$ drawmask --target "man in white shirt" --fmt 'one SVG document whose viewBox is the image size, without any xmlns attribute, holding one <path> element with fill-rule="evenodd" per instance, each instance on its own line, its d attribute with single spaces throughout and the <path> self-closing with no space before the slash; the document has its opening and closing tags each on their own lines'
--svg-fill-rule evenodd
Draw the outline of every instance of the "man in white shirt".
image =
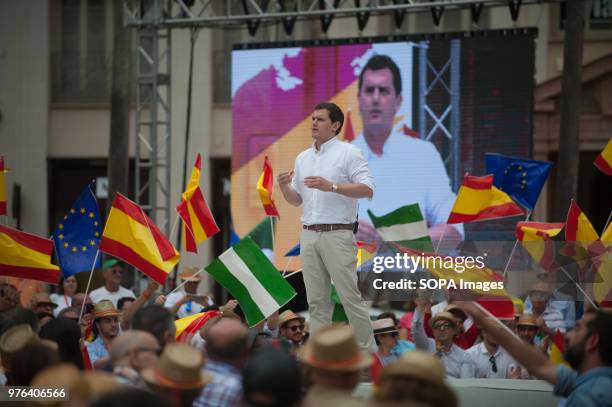
<svg viewBox="0 0 612 407">
<path fill-rule="evenodd" d="M 359 77 L 359 108 L 363 124 L 363 131 L 352 143 L 362 151 L 377 182 L 377 194 L 373 199 L 359 206 L 360 240 L 371 241 L 376 238 L 376 234 L 367 214 L 368 209 L 378 216 L 383 215 L 408 204 L 418 203 L 429 228 L 429 235 L 435 240 L 440 238 L 461 240 L 463 236 L 463 225 L 445 226 L 456 196 L 452 191 L 449 178 L 440 155 L 435 145 L 428 141 L 406 135 L 403 130 L 405 123 L 394 124 L 395 118 L 402 104 L 402 83 L 399 68 L 391 58 L 385 55 L 375 55 L 366 63 Z"/>
<path fill-rule="evenodd" d="M 178 276 L 180 280 L 187 281 L 182 288 L 174 292 L 167 296 L 164 306 L 173 312 L 173 308 L 179 308 L 175 311 L 177 318 L 182 318 L 199 313 L 207 306 L 213 304 L 207 296 L 198 296 L 197 290 L 201 279 L 196 267 L 184 267 L 182 273 Z"/>
<path fill-rule="evenodd" d="M 312 115 L 312 128 L 313 146 L 299 154 L 295 161 L 294 171 L 279 174 L 278 181 L 283 197 L 293 206 L 304 205 L 301 220 L 303 227 L 300 240 L 301 259 L 313 334 L 322 327 L 331 323 L 333 307 L 331 299 L 331 285 L 333 281 L 351 325 L 355 331 L 358 343 L 363 350 L 369 351 L 375 346 L 368 312 L 361 300 L 361 295 L 357 287 L 356 260 L 357 248 L 353 229 L 357 213 L 357 199 L 370 198 L 374 195 L 374 181 L 366 162 L 358 148 L 350 144 L 340 141 L 336 137 L 343 125 L 344 115 L 338 106 L 332 103 L 321 103 L 316 106 Z"/>
<path fill-rule="evenodd" d="M 123 265 L 118 259 L 108 259 L 103 264 L 103 277 L 105 282 L 103 286 L 91 292 L 89 295 L 94 305 L 103 300 L 110 300 L 113 304 L 115 308 L 117 308 L 119 299 L 126 297 L 136 298 L 132 290 L 125 288 L 120 285 L 123 271 Z"/>
<path fill-rule="evenodd" d="M 493 339 L 486 331 L 481 331 L 483 341 L 471 347 L 467 352 L 470 357 L 475 368 L 475 378 L 510 378 L 511 369 L 516 363 L 512 357 L 502 348 Z"/>
</svg>

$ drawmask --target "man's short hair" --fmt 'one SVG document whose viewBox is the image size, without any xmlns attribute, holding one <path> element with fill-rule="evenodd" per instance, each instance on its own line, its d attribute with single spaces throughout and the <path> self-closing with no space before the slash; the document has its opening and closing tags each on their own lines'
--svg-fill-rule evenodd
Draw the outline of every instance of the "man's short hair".
<svg viewBox="0 0 612 407">
<path fill-rule="evenodd" d="M 342 111 L 336 104 L 329 102 L 321 102 L 315 106 L 314 110 L 322 110 L 324 109 L 328 111 L 329 116 L 332 123 L 339 122 L 340 126 L 336 132 L 336 135 L 340 133 L 344 122 L 344 115 Z"/>
<path fill-rule="evenodd" d="M 595 314 L 595 318 L 592 319 L 587 323 L 588 335 L 597 334 L 599 338 L 599 351 L 601 359 L 604 365 L 612 368 L 612 311 L 600 309 Z"/>
<path fill-rule="evenodd" d="M 375 71 L 377 70 L 388 69 L 391 71 L 393 78 L 393 84 L 396 95 L 401 95 L 402 90 L 402 86 L 401 75 L 398 67 L 394 61 L 388 56 L 384 55 L 376 55 L 370 58 L 360 73 L 358 86 L 358 91 L 360 94 L 363 81 L 363 77 L 366 70 L 371 70 Z"/>
<path fill-rule="evenodd" d="M 132 320 L 132 329 L 146 331 L 153 335 L 157 340 L 161 347 L 166 346 L 165 335 L 166 332 L 172 332 L 174 329 L 174 315 L 167 309 L 162 306 L 155 304 L 144 307 L 137 311 Z"/>
<path fill-rule="evenodd" d="M 131 297 L 123 297 L 119 299 L 117 303 L 117 309 L 121 311 L 125 302 L 134 302 L 135 300 L 135 298 Z"/>
</svg>

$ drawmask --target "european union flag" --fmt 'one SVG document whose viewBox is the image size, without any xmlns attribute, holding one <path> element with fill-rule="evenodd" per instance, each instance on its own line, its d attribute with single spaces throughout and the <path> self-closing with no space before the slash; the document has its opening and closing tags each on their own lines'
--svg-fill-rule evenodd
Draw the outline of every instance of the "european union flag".
<svg viewBox="0 0 612 407">
<path fill-rule="evenodd" d="M 492 153 L 486 153 L 486 173 L 494 175 L 493 185 L 510 195 L 513 199 L 529 210 L 533 210 L 545 182 L 552 166 L 551 162 L 510 157 Z"/>
<path fill-rule="evenodd" d="M 300 243 L 297 244 L 285 254 L 285 257 L 292 257 L 299 256 L 300 254 Z"/>
<path fill-rule="evenodd" d="M 96 254 L 99 246 L 103 228 L 96 199 L 92 190 L 93 183 L 87 186 L 58 225 L 53 233 L 53 237 L 60 267 L 65 278 L 77 273 L 91 271 Z M 102 256 L 98 256 L 95 267 L 99 269 Z"/>
</svg>

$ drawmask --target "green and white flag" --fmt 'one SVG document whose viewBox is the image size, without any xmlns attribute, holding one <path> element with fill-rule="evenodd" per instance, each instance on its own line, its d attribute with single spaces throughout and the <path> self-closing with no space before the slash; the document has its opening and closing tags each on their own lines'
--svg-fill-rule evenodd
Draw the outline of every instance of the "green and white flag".
<svg viewBox="0 0 612 407">
<path fill-rule="evenodd" d="M 278 310 L 297 294 L 290 284 L 283 277 L 262 251 L 251 238 L 246 237 L 232 247 L 227 250 L 205 268 L 217 282 L 230 292 L 240 305 L 249 326 L 252 327 L 265 319 Z"/>
<path fill-rule="evenodd" d="M 427 224 L 423 217 L 418 203 L 404 206 L 382 216 L 375 216 L 369 209 L 367 212 L 374 226 L 384 242 L 394 242 L 404 246 L 420 250 L 432 252 L 434 250 L 432 242 L 428 232 Z"/>
</svg>

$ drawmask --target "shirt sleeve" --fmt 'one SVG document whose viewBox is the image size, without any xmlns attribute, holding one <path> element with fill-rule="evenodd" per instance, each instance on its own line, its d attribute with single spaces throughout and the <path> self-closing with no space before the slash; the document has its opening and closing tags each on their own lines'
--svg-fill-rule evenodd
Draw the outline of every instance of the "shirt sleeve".
<svg viewBox="0 0 612 407">
<path fill-rule="evenodd" d="M 419 309 L 415 309 L 412 321 L 412 332 L 414 341 L 416 348 L 430 352 L 435 352 L 435 341 L 432 339 L 427 337 L 423 325 L 423 314 Z"/>
<path fill-rule="evenodd" d="M 292 180 L 290 184 L 291 188 L 301 197 L 301 191 L 299 178 L 300 180 L 300 178 L 298 161 L 302 155 L 298 155 L 296 158 L 294 165 L 294 175 Z"/>
<path fill-rule="evenodd" d="M 553 390 L 554 394 L 563 397 L 568 397 L 573 390 L 574 389 L 578 374 L 577 372 L 565 366 L 561 365 L 557 367 L 556 374 L 556 383 Z"/>
<path fill-rule="evenodd" d="M 446 224 L 456 198 L 456 194 L 452 192 L 450 180 L 448 176 L 441 157 L 435 146 L 429 142 L 427 156 L 429 157 L 428 161 L 430 164 L 428 169 L 430 186 L 427 191 L 426 202 L 425 212 L 425 216 L 431 226 L 438 224 Z M 454 223 L 453 227 L 464 237 L 464 230 L 463 225 Z"/>
<path fill-rule="evenodd" d="M 356 146 L 351 146 L 347 155 L 347 167 L 349 179 L 351 183 L 360 183 L 366 185 L 374 192 L 375 190 L 375 185 L 373 176 L 369 168 L 367 160 L 363 156 L 360 150 Z"/>
</svg>

